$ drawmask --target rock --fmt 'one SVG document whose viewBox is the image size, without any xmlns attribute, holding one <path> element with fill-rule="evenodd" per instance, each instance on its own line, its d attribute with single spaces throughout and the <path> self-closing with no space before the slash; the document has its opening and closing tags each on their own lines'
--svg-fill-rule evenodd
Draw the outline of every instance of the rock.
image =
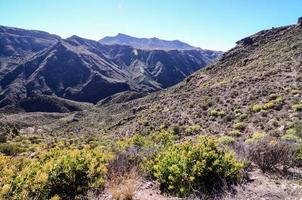
<svg viewBox="0 0 302 200">
<path fill-rule="evenodd" d="M 298 23 L 296 23 L 300 26 L 302 26 L 302 17 L 299 17 L 298 19 Z"/>
<path fill-rule="evenodd" d="M 252 45 L 253 43 L 253 41 L 251 37 L 245 37 L 247 38 L 243 38 L 243 39 L 236 42 L 237 45 L 241 44 L 247 46 L 248 45 Z"/>
</svg>

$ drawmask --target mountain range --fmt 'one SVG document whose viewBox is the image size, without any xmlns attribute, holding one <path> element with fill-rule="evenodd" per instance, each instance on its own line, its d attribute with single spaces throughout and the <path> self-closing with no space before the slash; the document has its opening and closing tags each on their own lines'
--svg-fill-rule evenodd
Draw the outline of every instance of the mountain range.
<svg viewBox="0 0 302 200">
<path fill-rule="evenodd" d="M 36 108 L 53 108 L 46 111 L 58 111 L 58 102 L 64 102 L 64 105 L 70 105 L 71 101 L 80 102 L 96 103 L 103 99 L 119 92 L 130 91 L 141 93 L 147 93 L 163 89 L 174 85 L 206 65 L 213 62 L 221 56 L 222 52 L 192 48 L 188 45 L 179 41 L 165 41 L 157 39 L 145 39 L 141 42 L 129 36 L 119 34 L 117 43 L 104 44 L 104 38 L 99 42 L 75 36 L 63 39 L 58 36 L 41 31 L 36 31 L 0 26 L 0 107 L 10 111 L 15 108 L 27 111 L 45 111 L 38 109 L 33 109 L 30 102 L 34 102 Z M 80 110 L 81 107 L 65 106 L 63 110 Z M 156 44 L 156 49 L 150 48 L 149 44 Z M 128 40 L 134 41 L 142 45 L 138 46 Z M 38 107 L 39 102 L 43 105 Z"/>
<path fill-rule="evenodd" d="M 138 38 L 123 34 L 120 33 L 115 36 L 111 37 L 112 36 L 109 36 L 102 38 L 99 42 L 106 45 L 110 45 L 117 44 L 131 46 L 135 48 L 146 49 L 162 49 L 171 50 L 175 49 L 182 50 L 187 50 L 198 49 L 186 43 L 185 43 L 178 40 L 169 41 L 165 40 L 161 40 L 155 37 L 151 38 Z"/>
<path fill-rule="evenodd" d="M 302 195 L 302 152 L 302 17 L 297 24 L 260 31 L 237 42 L 235 47 L 224 53 L 215 63 L 198 50 L 180 50 L 140 49 L 125 45 L 107 45 L 75 36 L 65 39 L 38 31 L 35 39 L 25 34 L 19 35 L 3 33 L 1 48 L 6 50 L 1 58 L 1 103 L 10 103 L 2 108 L 6 111 L 45 111 L 35 112 L 1 113 L 0 118 L 0 151 L 2 158 L 2 185 L 1 195 L 19 197 L 24 194 L 40 200 L 42 194 L 47 200 L 55 194 L 55 199 L 106 199 L 130 197 L 130 199 L 158 199 L 165 200 L 194 198 L 195 199 L 300 199 Z M 100 191 L 88 193 L 87 181 L 100 169 L 105 178 L 100 178 L 102 185 Z M 170 73 L 172 77 L 182 74 L 184 79 L 177 84 L 166 78 Z M 227 176 L 236 172 L 237 178 L 227 180 Z M 180 195 L 182 191 L 189 191 L 184 196 Z M 206 65 L 198 70 L 199 63 Z M 107 163 L 105 157 L 112 157 Z M 93 103 L 82 103 L 88 100 Z"/>
<path fill-rule="evenodd" d="M 124 94 L 114 96 L 99 103 L 96 112 L 91 112 L 81 115 L 81 119 L 67 126 L 67 130 L 78 129 L 88 122 L 94 124 L 98 123 L 103 124 L 102 128 L 115 132 L 119 135 L 124 135 L 157 131 L 163 126 L 168 128 L 181 127 L 185 129 L 196 125 L 200 126 L 195 134 L 232 134 L 238 132 L 238 137 L 244 140 L 249 138 L 255 132 L 263 132 L 280 138 L 301 119 L 301 92 L 302 84 L 301 69 L 302 59 L 301 55 L 302 49 L 302 23 L 300 24 L 264 30 L 238 41 L 236 47 L 223 54 L 219 61 L 201 69 L 173 87 L 133 100 L 122 101 L 121 99 L 130 99 Z"/>
</svg>

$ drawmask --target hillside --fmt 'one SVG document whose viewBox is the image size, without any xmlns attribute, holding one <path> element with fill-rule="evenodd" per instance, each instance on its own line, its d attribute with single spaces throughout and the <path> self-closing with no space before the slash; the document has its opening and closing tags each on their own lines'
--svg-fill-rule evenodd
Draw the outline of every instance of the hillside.
<svg viewBox="0 0 302 200">
<path fill-rule="evenodd" d="M 224 54 L 220 60 L 196 72 L 175 86 L 147 95 L 135 92 L 124 92 L 105 98 L 94 106 L 86 105 L 86 110 L 63 114 L 37 113 L 9 114 L 0 117 L 3 131 L 8 135 L 0 151 L 9 157 L 0 155 L 0 175 L 5 177 L 2 189 L 3 196 L 24 194 L 28 197 L 35 197 L 73 199 L 77 198 L 116 199 L 126 199 L 130 197 L 134 199 L 229 199 L 299 199 L 302 194 L 301 176 L 302 152 L 302 20 L 298 24 L 265 30 L 238 41 L 236 46 Z M 64 45 L 75 46 L 76 40 Z M 20 169 L 20 176 L 13 176 Z M 35 166 L 30 171 L 29 166 Z"/>
<path fill-rule="evenodd" d="M 66 39 L 62 39 L 54 35 L 39 31 L 32 31 L 14 28 L 5 27 L 1 27 L 0 59 L 1 63 L 0 74 L 0 107 L 15 107 L 21 110 L 26 110 L 20 102 L 26 99 L 42 95 L 49 95 L 56 97 L 74 101 L 95 103 L 107 97 L 120 92 L 127 91 L 132 91 L 140 93 L 148 93 L 172 86 L 179 82 L 194 72 L 210 63 L 215 61 L 219 55 L 213 55 L 214 51 L 205 52 L 198 50 L 173 50 L 169 51 L 161 50 L 145 50 L 135 49 L 129 46 L 113 45 L 103 45 L 95 41 L 73 36 Z"/>
<path fill-rule="evenodd" d="M 278 136 L 282 136 L 292 123 L 301 120 L 301 114 L 296 107 L 300 105 L 301 95 L 301 26 L 293 25 L 263 31 L 239 41 L 236 47 L 225 53 L 217 63 L 197 72 L 176 86 L 165 91 L 155 93 L 143 98 L 126 103 L 114 104 L 109 103 L 96 109 L 98 113 L 89 115 L 81 121 L 91 121 L 103 121 L 106 128 L 124 135 L 143 131 L 158 130 L 162 124 L 169 127 L 177 126 L 186 127 L 197 125 L 201 126 L 197 133 L 224 134 L 236 130 L 236 123 L 244 124 L 244 128 L 240 131 L 243 138 L 249 138 L 252 133 L 259 131 Z M 105 115 L 114 116 L 114 120 L 107 120 L 112 118 Z M 99 110 L 104 114 L 98 117 Z"/>
</svg>

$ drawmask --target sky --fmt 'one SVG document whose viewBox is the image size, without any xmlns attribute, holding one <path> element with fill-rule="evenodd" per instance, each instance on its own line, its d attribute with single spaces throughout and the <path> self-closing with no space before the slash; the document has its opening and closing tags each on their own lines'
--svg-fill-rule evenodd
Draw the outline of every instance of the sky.
<svg viewBox="0 0 302 200">
<path fill-rule="evenodd" d="M 156 37 L 161 39 L 172 40 L 177 39 L 201 48 L 225 51 L 235 46 L 235 42 L 247 36 L 255 33 L 261 30 L 286 25 L 293 24 L 297 22 L 298 17 L 302 16 L 302 0 L 0 0 L 0 25 L 29 29 L 41 30 L 56 34 L 64 38 L 74 35 L 90 39 L 98 40 L 105 36 L 113 36 L 118 33 L 122 33 L 137 37 Z"/>
</svg>

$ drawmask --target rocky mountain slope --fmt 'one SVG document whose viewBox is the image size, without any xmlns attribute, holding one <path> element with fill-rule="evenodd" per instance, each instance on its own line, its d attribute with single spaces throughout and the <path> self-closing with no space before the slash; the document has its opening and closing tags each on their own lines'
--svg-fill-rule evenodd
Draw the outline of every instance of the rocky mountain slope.
<svg viewBox="0 0 302 200">
<path fill-rule="evenodd" d="M 173 88 L 152 94 L 146 97 L 124 103 L 104 103 L 89 114 L 84 114 L 82 119 L 68 127 L 67 129 L 77 129 L 77 123 L 81 128 L 88 120 L 90 124 L 99 124 L 98 129 L 103 128 L 122 134 L 147 133 L 165 127 L 169 128 L 178 127 L 184 130 L 194 126 L 198 127 L 194 134 L 200 133 L 229 135 L 236 135 L 244 140 L 250 138 L 255 132 L 259 132 L 280 137 L 286 135 L 288 130 L 301 123 L 302 78 L 301 74 L 302 66 L 302 25 L 292 25 L 259 32 L 238 42 L 236 47 L 225 53 L 220 61 L 197 72 Z"/>
<path fill-rule="evenodd" d="M 5 27 L 0 28 L 1 39 L 0 46 L 0 84 L 1 88 L 0 95 L 0 107 L 7 107 L 7 110 L 12 110 L 11 106 L 24 109 L 21 102 L 25 100 L 29 103 L 31 98 L 38 96 L 44 97 L 44 102 L 48 101 L 47 95 L 60 98 L 81 102 L 86 102 L 95 103 L 104 98 L 123 91 L 134 91 L 140 93 L 148 93 L 168 87 L 172 86 L 199 69 L 214 61 L 220 54 L 213 51 L 206 52 L 197 49 L 193 50 L 146 50 L 136 49 L 132 47 L 119 45 L 103 45 L 98 42 L 74 36 L 66 39 L 62 39 L 58 36 L 39 31 L 31 31 L 20 29 Z M 56 101 L 46 104 L 50 107 Z M 56 109 L 48 109 L 46 110 L 59 111 Z"/>
</svg>

